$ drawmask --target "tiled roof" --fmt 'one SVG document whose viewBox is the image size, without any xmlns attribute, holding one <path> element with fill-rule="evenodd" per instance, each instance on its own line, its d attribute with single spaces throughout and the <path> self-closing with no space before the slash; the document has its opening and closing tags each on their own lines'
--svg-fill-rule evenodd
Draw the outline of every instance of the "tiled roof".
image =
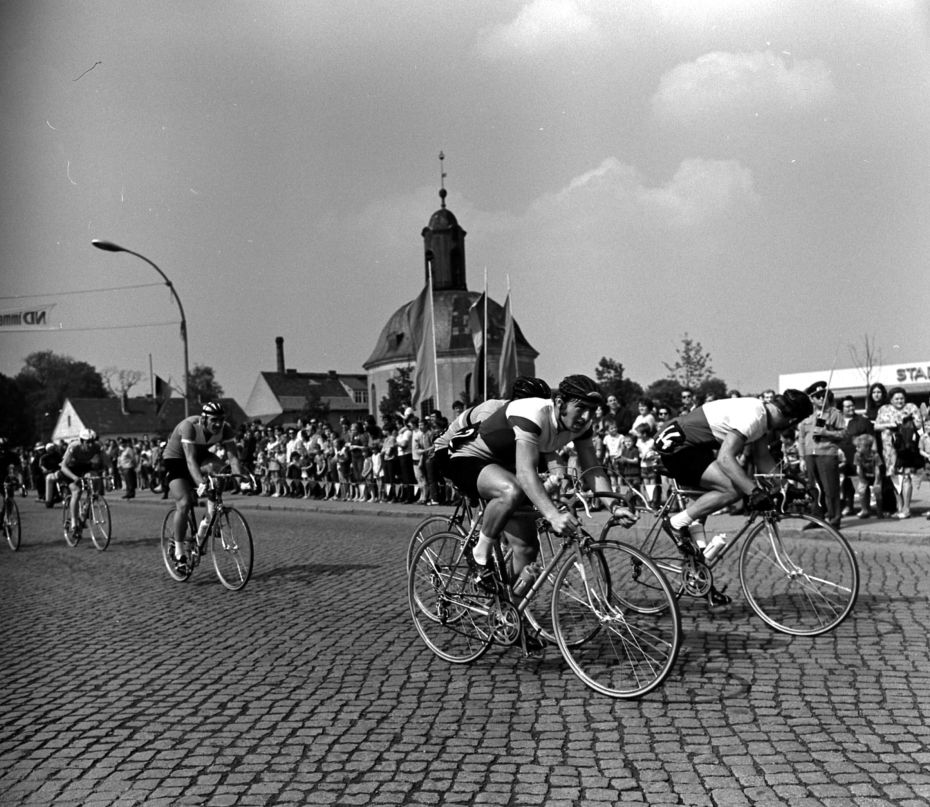
<svg viewBox="0 0 930 807">
<path fill-rule="evenodd" d="M 123 411 L 123 401 L 118 398 L 72 398 L 68 400 L 82 423 L 103 435 L 154 433 L 169 431 L 184 417 L 184 400 L 179 398 L 168 399 L 160 411 L 153 399 L 144 397 L 127 398 L 126 412 Z M 220 400 L 226 410 L 231 423 L 236 426 L 249 420 L 235 399 L 225 398 Z M 199 404 L 191 403 L 191 414 L 199 413 Z"/>
</svg>

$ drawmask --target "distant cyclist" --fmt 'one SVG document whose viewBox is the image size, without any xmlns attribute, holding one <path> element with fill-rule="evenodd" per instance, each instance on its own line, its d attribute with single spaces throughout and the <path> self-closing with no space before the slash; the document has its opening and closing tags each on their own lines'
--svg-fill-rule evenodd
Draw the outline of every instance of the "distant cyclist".
<svg viewBox="0 0 930 807">
<path fill-rule="evenodd" d="M 98 441 L 97 432 L 86 427 L 79 432 L 79 439 L 69 444 L 61 461 L 60 473 L 69 480 L 69 487 L 71 491 L 70 508 L 70 520 L 72 535 L 76 540 L 79 536 L 78 517 L 78 507 L 81 493 L 80 478 L 89 473 L 100 474 L 110 466 L 109 458 Z"/>
<path fill-rule="evenodd" d="M 177 503 L 174 519 L 174 526 L 176 561 L 180 564 L 186 564 L 189 544 L 186 534 L 190 513 L 199 498 L 206 494 L 207 484 L 202 471 L 207 468 L 218 471 L 226 462 L 210 450 L 215 447 L 223 447 L 234 474 L 241 473 L 233 427 L 227 422 L 224 408 L 219 402 L 209 402 L 203 405 L 201 414 L 187 417 L 176 426 L 167 442 L 162 455 L 166 480 L 171 494 Z"/>
<path fill-rule="evenodd" d="M 675 541 L 688 553 L 698 549 L 691 540 L 689 527 L 695 522 L 747 496 L 750 509 L 768 509 L 774 504 L 769 494 L 757 484 L 740 460 L 746 451 L 756 472 L 769 473 L 776 464 L 768 449 L 773 433 L 789 429 L 813 412 L 812 402 L 805 393 L 795 389 L 789 389 L 768 403 L 753 397 L 720 399 L 705 404 L 670 421 L 655 438 L 655 447 L 669 476 L 685 486 L 707 491 L 669 519 L 666 526 Z"/>
<path fill-rule="evenodd" d="M 572 441 L 586 479 L 596 492 L 610 493 L 612 487 L 604 470 L 598 466 L 592 441 L 594 409 L 605 403 L 595 381 L 584 375 L 571 375 L 563 379 L 554 397 L 530 397 L 506 402 L 482 420 L 472 437 L 450 445 L 446 473 L 466 494 L 487 500 L 481 531 L 473 555 L 477 565 L 486 568 L 492 546 L 505 529 L 513 550 L 513 574 L 515 579 L 524 567 L 535 560 L 539 549 L 533 515 L 516 513 L 529 500 L 557 533 L 570 531 L 579 524 L 572 513 L 560 511 L 547 493 L 540 476 L 540 467 L 543 462 L 558 476 L 565 472 L 556 452 Z M 613 514 L 629 525 L 636 518 L 630 511 L 608 499 Z"/>
</svg>

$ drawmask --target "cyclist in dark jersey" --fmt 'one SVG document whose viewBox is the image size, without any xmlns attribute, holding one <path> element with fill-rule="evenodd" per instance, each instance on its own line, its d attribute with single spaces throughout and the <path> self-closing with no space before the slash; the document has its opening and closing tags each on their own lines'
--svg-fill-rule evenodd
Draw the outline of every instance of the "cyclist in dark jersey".
<svg viewBox="0 0 930 807">
<path fill-rule="evenodd" d="M 180 563 L 186 562 L 187 538 L 186 534 L 190 511 L 206 491 L 206 483 L 201 469 L 208 467 L 217 471 L 225 462 L 209 449 L 216 446 L 224 448 L 233 473 L 240 474 L 241 470 L 233 428 L 226 420 L 226 414 L 222 405 L 216 402 L 209 402 L 203 405 L 201 414 L 185 418 L 174 429 L 162 454 L 165 476 L 170 492 L 177 503 L 174 520 L 175 550 L 180 555 L 175 559 Z"/>
<path fill-rule="evenodd" d="M 94 430 L 85 427 L 79 434 L 79 439 L 69 444 L 61 461 L 60 473 L 70 480 L 69 487 L 71 491 L 70 508 L 70 522 L 73 535 L 78 533 L 78 528 L 74 526 L 78 520 L 78 508 L 81 492 L 79 482 L 80 478 L 89 473 L 99 474 L 110 465 L 109 457 L 98 442 L 98 436 Z"/>
<path fill-rule="evenodd" d="M 538 548 L 533 515 L 518 516 L 516 511 L 529 500 L 557 532 L 571 531 L 579 523 L 570 512 L 560 512 L 547 493 L 539 473 L 541 461 L 545 460 L 552 472 L 565 473 L 556 452 L 570 442 L 574 443 L 586 479 L 596 492 L 611 492 L 610 483 L 604 470 L 598 466 L 592 442 L 592 421 L 594 409 L 604 403 L 596 382 L 582 374 L 564 378 L 554 398 L 533 397 L 511 401 L 493 411 L 479 424 L 473 438 L 460 443 L 451 441 L 446 469 L 447 476 L 467 494 L 481 497 L 488 502 L 474 555 L 476 564 L 486 567 L 491 547 L 505 527 L 513 550 L 513 574 L 515 579 L 524 567 L 535 560 Z M 630 511 L 608 500 L 615 516 L 630 525 L 636 518 Z"/>
<path fill-rule="evenodd" d="M 670 421 L 655 438 L 655 447 L 669 476 L 688 487 L 707 490 L 684 510 L 672 516 L 666 526 L 678 544 L 695 549 L 690 538 L 689 525 L 727 506 L 735 503 L 745 496 L 753 509 L 766 509 L 774 505 L 768 493 L 759 487 L 740 462 L 744 450 L 749 449 L 756 471 L 769 473 L 776 465 L 768 449 L 773 433 L 792 427 L 814 411 L 810 398 L 799 390 L 789 389 L 768 403 L 756 398 L 731 398 L 712 401 Z"/>
</svg>

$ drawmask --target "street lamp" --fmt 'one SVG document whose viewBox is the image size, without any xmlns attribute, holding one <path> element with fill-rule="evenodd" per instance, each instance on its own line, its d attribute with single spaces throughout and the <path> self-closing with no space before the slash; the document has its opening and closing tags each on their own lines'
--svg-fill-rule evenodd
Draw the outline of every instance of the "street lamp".
<svg viewBox="0 0 930 807">
<path fill-rule="evenodd" d="M 162 270 L 151 260 L 139 253 L 106 240 L 93 239 L 91 243 L 95 247 L 102 250 L 112 252 L 124 252 L 132 255 L 142 260 L 155 269 L 165 282 L 178 306 L 181 318 L 180 331 L 184 356 L 184 407 L 185 417 L 189 416 L 189 403 L 190 399 L 189 380 L 189 361 L 187 327 L 183 306 L 174 286 Z"/>
</svg>

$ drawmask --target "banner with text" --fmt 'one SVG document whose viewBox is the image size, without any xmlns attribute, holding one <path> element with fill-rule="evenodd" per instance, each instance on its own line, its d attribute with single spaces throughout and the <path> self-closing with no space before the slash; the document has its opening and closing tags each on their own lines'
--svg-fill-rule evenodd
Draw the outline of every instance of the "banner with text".
<svg viewBox="0 0 930 807">
<path fill-rule="evenodd" d="M 23 308 L 0 310 L 0 331 L 24 330 L 33 329 L 57 329 L 58 325 L 49 324 L 49 314 L 56 304 L 49 304 L 39 307 Z"/>
</svg>

